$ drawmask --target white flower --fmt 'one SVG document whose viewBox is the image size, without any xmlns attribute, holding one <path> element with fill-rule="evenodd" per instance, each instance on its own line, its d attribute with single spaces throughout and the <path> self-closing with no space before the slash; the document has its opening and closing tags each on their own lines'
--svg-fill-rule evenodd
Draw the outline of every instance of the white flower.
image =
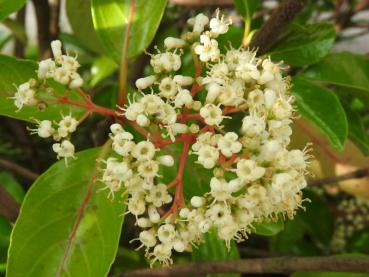
<svg viewBox="0 0 369 277">
<path fill-rule="evenodd" d="M 160 92 L 159 93 L 160 95 L 168 99 L 172 99 L 177 94 L 178 90 L 178 88 L 176 84 L 173 79 L 169 77 L 166 77 L 161 80 L 159 87 Z"/>
<path fill-rule="evenodd" d="M 139 239 L 140 241 L 144 246 L 149 248 L 155 246 L 157 241 L 153 232 L 151 231 L 142 231 L 141 233 L 140 231 Z"/>
<path fill-rule="evenodd" d="M 204 27 L 209 23 L 209 18 L 205 15 L 202 13 L 199 14 L 195 16 L 197 17 L 191 18 L 187 21 L 188 23 L 189 24 L 193 26 L 193 32 L 196 33 L 200 33 L 204 31 Z"/>
<path fill-rule="evenodd" d="M 199 55 L 200 60 L 204 62 L 212 61 L 216 61 L 220 56 L 220 51 L 218 47 L 218 42 L 214 39 L 209 38 L 207 35 L 202 35 L 201 34 L 200 39 L 201 44 L 196 45 L 194 49 L 195 53 Z"/>
<path fill-rule="evenodd" d="M 150 160 L 154 157 L 156 150 L 154 145 L 149 141 L 142 141 L 135 145 L 135 146 L 132 151 L 132 156 L 138 160 L 139 161 L 146 161 Z"/>
<path fill-rule="evenodd" d="M 138 125 L 142 127 L 146 127 L 150 125 L 150 121 L 148 117 L 143 114 L 138 114 L 136 118 L 136 121 Z"/>
<path fill-rule="evenodd" d="M 265 168 L 258 166 L 256 162 L 252 160 L 251 160 L 242 159 L 237 162 L 237 166 L 236 173 L 239 178 L 244 182 L 251 182 L 261 178 L 264 174 L 265 172 Z"/>
<path fill-rule="evenodd" d="M 219 126 L 221 123 L 224 117 L 222 114 L 222 109 L 221 111 L 220 107 L 213 104 L 207 104 L 200 109 L 200 113 L 201 117 L 203 117 L 206 124 L 213 126 L 214 125 Z"/>
<path fill-rule="evenodd" d="M 209 145 L 205 145 L 199 149 L 197 153 L 198 157 L 198 162 L 206 168 L 209 169 L 213 168 L 218 160 L 219 156 L 219 153 L 217 149 L 216 148 Z"/>
<path fill-rule="evenodd" d="M 51 78 L 53 77 L 56 66 L 54 61 L 50 59 L 48 59 L 40 61 L 37 73 L 38 73 L 38 78 L 43 79 L 47 78 Z"/>
<path fill-rule="evenodd" d="M 225 201 L 231 198 L 231 192 L 230 188 L 225 180 L 216 178 L 217 177 L 213 177 L 210 182 L 210 186 L 211 190 L 210 194 L 214 197 L 215 200 L 220 201 Z"/>
<path fill-rule="evenodd" d="M 146 201 L 153 204 L 156 207 L 160 207 L 164 204 L 169 203 L 171 202 L 172 198 L 168 193 L 166 186 L 167 185 L 161 184 L 157 184 L 159 185 L 153 186 L 153 187 L 148 193 L 145 198 Z"/>
<path fill-rule="evenodd" d="M 128 132 L 121 131 L 115 135 L 114 134 L 112 145 L 113 150 L 122 156 L 126 156 L 132 151 L 135 146 L 135 143 L 131 140 L 133 139 L 133 135 Z"/>
<path fill-rule="evenodd" d="M 55 129 L 52 126 L 52 122 L 49 120 L 41 120 L 43 121 L 38 121 L 38 128 L 36 129 L 30 129 L 32 134 L 39 134 L 37 135 L 43 138 L 47 138 L 51 136 L 55 133 Z"/>
<path fill-rule="evenodd" d="M 59 132 L 63 133 L 64 131 L 68 133 L 72 133 L 76 131 L 78 125 L 78 121 L 73 117 L 70 115 L 66 116 L 63 116 L 62 120 L 58 123 L 58 132 Z"/>
<path fill-rule="evenodd" d="M 218 143 L 218 147 L 221 152 L 224 156 L 229 157 L 241 151 L 242 147 L 242 145 L 238 140 L 238 136 L 236 133 L 232 132 L 228 132 L 223 136 L 219 138 Z"/>
<path fill-rule="evenodd" d="M 193 102 L 193 99 L 189 90 L 185 89 L 181 89 L 183 90 L 180 90 L 175 98 L 174 104 L 175 102 L 175 107 L 179 108 L 185 105 L 187 106 Z"/>
<path fill-rule="evenodd" d="M 249 115 L 249 116 L 244 117 L 242 121 L 242 125 L 241 132 L 247 136 L 252 137 L 258 135 L 260 135 L 265 129 L 266 125 L 264 119 L 256 116 Z"/>
<path fill-rule="evenodd" d="M 228 32 L 228 25 L 232 24 L 231 20 L 230 20 L 225 21 L 223 15 L 220 19 L 219 16 L 219 11 L 217 11 L 216 18 L 212 18 L 210 21 L 209 25 L 211 30 L 211 33 L 213 37 L 217 37 L 219 35 L 224 34 Z"/>
<path fill-rule="evenodd" d="M 135 102 L 131 104 L 127 107 L 127 108 L 124 114 L 128 120 L 135 121 L 138 115 L 144 112 L 145 108 L 144 104 L 139 102 Z"/>
<path fill-rule="evenodd" d="M 53 150 L 56 154 L 57 152 L 57 158 L 74 158 L 75 148 L 73 144 L 68 140 L 64 140 L 60 143 L 56 143 L 52 145 Z"/>
<path fill-rule="evenodd" d="M 11 99 L 14 99 L 14 103 L 19 110 L 24 106 L 32 106 L 37 104 L 38 102 L 36 98 L 36 94 L 34 90 L 30 86 L 29 82 L 27 82 L 20 85 L 19 86 L 17 91 Z"/>
<path fill-rule="evenodd" d="M 157 162 L 152 160 L 148 160 L 140 163 L 139 164 L 137 169 L 139 174 L 144 178 L 149 179 L 156 177 L 159 170 L 159 166 Z"/>
</svg>

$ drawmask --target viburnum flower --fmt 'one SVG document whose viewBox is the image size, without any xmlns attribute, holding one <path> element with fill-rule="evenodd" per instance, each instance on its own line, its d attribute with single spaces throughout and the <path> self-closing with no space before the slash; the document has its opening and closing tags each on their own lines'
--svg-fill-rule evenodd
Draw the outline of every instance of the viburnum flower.
<svg viewBox="0 0 369 277">
<path fill-rule="evenodd" d="M 204 13 L 187 20 L 192 29 L 180 38 L 169 37 L 164 40 L 164 49 L 155 48 L 157 53 L 150 54 L 151 75 L 135 80 L 136 90 L 127 97 L 128 102 L 114 110 L 96 105 L 82 90 L 83 80 L 77 71 L 80 65 L 75 57 L 63 54 L 61 41 L 52 41 L 51 46 L 54 58 L 40 61 L 37 72 L 38 80 L 32 79 L 20 85 L 12 98 L 17 109 L 42 103 L 41 90 L 55 97 L 54 88 L 48 87 L 48 79 L 63 85 L 67 91 L 76 90 L 83 96 L 85 102 L 78 103 L 64 95 L 56 98 L 60 103 L 86 107 L 87 113 L 79 119 L 71 113 L 56 120 L 36 120 L 37 127 L 30 129 L 32 133 L 55 141 L 52 147 L 58 158 L 64 158 L 66 162 L 74 157 L 75 148 L 71 140 L 79 125 L 93 110 L 117 120 L 110 127 L 111 152 L 103 159 L 99 179 L 108 191 L 108 197 L 126 196 L 127 212 L 134 215 L 138 227 L 142 229 L 137 238 L 150 261 L 166 264 L 172 263 L 172 252 L 190 251 L 202 242 L 204 234 L 212 230 L 229 246 L 231 240 L 241 241 L 254 231 L 254 223 L 276 220 L 287 215 L 291 219 L 302 205 L 303 199 L 301 190 L 306 186 L 305 176 L 307 172 L 309 155 L 307 150 L 290 149 L 291 126 L 296 112 L 293 106 L 293 97 L 289 92 L 289 78 L 283 75 L 281 63 L 275 63 L 267 56 L 257 56 L 254 50 L 228 47 L 223 53 L 219 48 L 218 38 L 227 32 L 232 21 L 217 13 L 211 20 Z M 188 186 L 185 179 L 187 173 L 186 160 L 189 155 L 195 160 L 194 166 L 212 175 L 202 184 L 209 189 L 206 193 L 187 197 L 183 190 Z M 181 75 L 182 58 L 191 52 L 195 67 L 195 76 Z M 176 171 L 175 177 L 169 182 L 164 174 L 170 170 Z M 176 151 L 170 148 L 174 143 L 182 147 L 182 153 L 177 156 Z"/>
</svg>

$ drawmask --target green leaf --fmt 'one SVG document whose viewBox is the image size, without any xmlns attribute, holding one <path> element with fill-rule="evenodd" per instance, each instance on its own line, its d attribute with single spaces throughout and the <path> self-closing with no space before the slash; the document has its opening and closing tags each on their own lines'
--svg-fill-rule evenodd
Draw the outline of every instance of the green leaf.
<svg viewBox="0 0 369 277">
<path fill-rule="evenodd" d="M 106 56 L 101 56 L 94 61 L 91 69 L 92 77 L 93 75 L 91 82 L 90 81 L 91 86 L 96 86 L 98 83 L 114 73 L 118 68 L 118 65 L 110 58 Z"/>
<path fill-rule="evenodd" d="M 66 10 L 67 16 L 74 34 L 81 44 L 85 48 L 97 53 L 102 53 L 103 49 L 96 33 L 94 29 L 93 24 L 91 10 L 91 0 L 66 0 Z"/>
<path fill-rule="evenodd" d="M 273 236 L 277 234 L 283 230 L 284 228 L 284 222 L 281 220 L 280 220 L 276 222 L 265 222 L 253 224 L 255 228 L 255 233 L 259 235 L 266 236 Z"/>
<path fill-rule="evenodd" d="M 235 260 L 240 258 L 240 256 L 236 244 L 232 239 L 229 250 L 226 246 L 225 241 L 219 239 L 215 229 L 213 229 L 204 235 L 204 243 L 197 248 L 193 248 L 192 256 L 193 260 L 200 261 L 204 261 L 231 260 Z M 240 276 L 239 274 L 208 274 L 207 277 L 235 277 Z"/>
<path fill-rule="evenodd" d="M 4 187 L 5 189 L 18 203 L 22 203 L 25 194 L 23 188 L 19 182 L 9 173 L 4 171 L 5 172 L 0 172 L 0 185 Z"/>
<path fill-rule="evenodd" d="M 210 190 L 210 181 L 213 175 L 212 170 L 206 169 L 197 163 L 197 156 L 193 154 L 194 155 L 188 155 L 186 161 L 183 177 L 183 187 L 185 199 L 189 201 L 192 196 L 196 196 L 204 194 Z M 160 171 L 161 178 L 162 182 L 168 184 L 177 176 L 179 162 L 182 151 L 183 145 L 181 144 L 175 144 L 166 147 L 162 150 L 163 154 L 172 155 L 174 159 L 175 163 L 173 167 L 167 167 L 161 166 Z"/>
<path fill-rule="evenodd" d="M 6 18 L 2 23 L 3 25 L 7 27 L 22 44 L 27 45 L 27 36 L 25 28 L 22 24 L 15 20 L 14 19 Z"/>
<path fill-rule="evenodd" d="M 84 151 L 76 154 L 77 159 L 70 162 L 69 167 L 65 165 L 64 161 L 59 161 L 49 168 L 43 175 L 39 177 L 28 192 L 24 200 L 21 211 L 12 233 L 7 272 L 7 276 L 11 277 L 24 276 L 36 276 L 40 277 L 47 276 L 93 276 L 100 277 L 106 276 L 116 254 L 119 240 L 125 207 L 122 201 L 112 201 L 107 198 L 107 190 L 101 191 L 102 185 L 96 182 L 97 169 L 96 159 L 101 158 L 106 149 L 95 149 Z"/>
<path fill-rule="evenodd" d="M 287 64 L 294 66 L 301 66 L 316 63 L 329 53 L 334 44 L 336 34 L 334 26 L 329 23 L 322 22 L 303 26 L 297 24 L 293 25 L 291 32 L 271 49 L 270 53 L 274 60 L 282 60 Z"/>
<path fill-rule="evenodd" d="M 365 155 L 369 155 L 369 133 L 365 130 L 363 121 L 359 114 L 351 109 L 347 106 L 346 105 L 344 106 L 346 113 L 346 115 L 348 120 L 349 132 L 348 136 L 362 152 Z"/>
<path fill-rule="evenodd" d="M 33 61 L 17 59 L 6 55 L 0 55 L 0 66 L 1 70 L 0 81 L 0 114 L 14 118 L 28 121 L 32 121 L 32 118 L 39 119 L 49 119 L 49 120 L 61 118 L 61 111 L 65 114 L 71 113 L 76 116 L 81 115 L 85 110 L 73 106 L 57 104 L 49 105 L 44 112 L 40 112 L 36 106 L 22 108 L 22 110 L 18 112 L 13 100 L 9 99 L 16 90 L 15 86 L 28 81 L 31 78 L 35 78 L 36 74 L 37 64 Z M 72 92 L 69 96 L 75 100 L 79 100 L 80 98 L 76 92 Z"/>
<path fill-rule="evenodd" d="M 369 57 L 364 56 L 347 52 L 341 52 L 328 55 L 320 62 L 307 68 L 303 73 L 308 78 L 343 87 L 347 91 L 369 103 Z"/>
<path fill-rule="evenodd" d="M 127 21 L 129 17 L 130 9 L 130 1 L 124 0 L 92 0 L 92 13 L 94 26 L 96 31 L 107 54 L 111 56 L 118 64 L 121 62 L 121 55 L 125 33 L 127 30 Z M 167 1 L 163 0 L 148 1 L 144 0 L 136 0 L 134 16 L 129 35 L 128 57 L 131 58 L 140 54 L 151 42 L 158 28 L 165 9 Z"/>
<path fill-rule="evenodd" d="M 26 0 L 0 0 L 0 21 L 1 21 L 8 16 L 13 13 L 21 9 L 26 2 Z"/>
<path fill-rule="evenodd" d="M 290 89 L 296 98 L 295 102 L 300 113 L 305 117 L 316 125 L 329 139 L 333 147 L 339 150 L 343 150 L 345 141 L 348 134 L 348 126 L 345 112 L 337 96 L 331 91 L 313 83 L 308 80 L 298 76 L 292 78 L 293 87 Z"/>
</svg>

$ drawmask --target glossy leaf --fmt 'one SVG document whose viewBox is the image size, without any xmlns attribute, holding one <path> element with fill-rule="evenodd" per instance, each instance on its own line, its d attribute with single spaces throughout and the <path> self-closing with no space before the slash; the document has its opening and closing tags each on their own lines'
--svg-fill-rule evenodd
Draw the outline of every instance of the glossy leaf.
<svg viewBox="0 0 369 277">
<path fill-rule="evenodd" d="M 273 236 L 277 234 L 283 230 L 284 228 L 284 222 L 281 220 L 280 220 L 276 222 L 265 222 L 253 224 L 253 225 L 255 228 L 255 232 L 257 235 L 268 236 Z"/>
<path fill-rule="evenodd" d="M 232 239 L 229 250 L 226 246 L 225 241 L 219 239 L 215 229 L 213 229 L 204 235 L 204 243 L 197 248 L 193 248 L 192 256 L 193 260 L 199 261 L 234 260 L 239 259 L 240 257 L 236 244 Z M 208 274 L 207 277 L 235 277 L 240 276 L 239 274 Z"/>
<path fill-rule="evenodd" d="M 303 73 L 308 78 L 343 87 L 347 91 L 359 97 L 368 103 L 369 103 L 369 57 L 364 56 L 347 52 L 341 52 L 328 55 L 320 62 L 307 68 Z"/>
<path fill-rule="evenodd" d="M 343 150 L 345 141 L 348 134 L 348 126 L 345 112 L 337 96 L 330 90 L 315 84 L 301 77 L 293 77 L 292 80 L 293 86 L 291 90 L 296 99 L 295 103 L 297 106 L 300 113 L 305 117 L 316 125 L 329 139 L 333 147 L 339 150 Z"/>
<path fill-rule="evenodd" d="M 66 10 L 67 16 L 75 36 L 84 47 L 94 52 L 102 53 L 103 49 L 96 33 L 94 29 L 93 24 L 91 10 L 91 0 L 66 0 Z"/>
<path fill-rule="evenodd" d="M 107 274 L 116 254 L 119 240 L 125 207 L 122 201 L 112 201 L 107 198 L 108 191 L 98 191 L 103 187 L 101 183 L 94 183 L 96 176 L 97 168 L 96 159 L 100 156 L 101 149 L 92 149 L 75 154 L 78 158 L 70 162 L 67 168 L 63 160 L 56 163 L 47 170 L 43 175 L 39 177 L 28 192 L 24 200 L 21 211 L 12 233 L 7 272 L 8 277 L 29 276 L 47 277 L 52 276 L 85 276 L 103 277 Z"/>
<path fill-rule="evenodd" d="M 98 58 L 94 61 L 94 62 L 91 69 L 92 77 L 91 82 L 91 86 L 95 86 L 104 79 L 111 75 L 118 69 L 118 65 L 110 58 L 106 56 L 102 56 Z"/>
<path fill-rule="evenodd" d="M 0 115 L 4 115 L 18 119 L 29 121 L 32 121 L 32 118 L 39 119 L 60 119 L 61 115 L 61 110 L 65 114 L 71 112 L 76 116 L 81 115 L 84 111 L 83 109 L 69 106 L 70 105 L 60 105 L 54 104 L 47 107 L 45 111 L 40 112 L 37 107 L 24 107 L 21 111 L 17 112 L 17 108 L 14 104 L 14 100 L 9 99 L 16 90 L 15 86 L 28 81 L 31 78 L 36 77 L 36 72 L 37 66 L 35 62 L 27 60 L 21 60 L 8 56 L 0 55 L 0 66 L 1 70 L 0 79 Z M 76 99 L 80 99 L 78 95 L 73 92 L 69 97 Z"/>
<path fill-rule="evenodd" d="M 345 106 L 345 109 L 348 121 L 349 128 L 349 132 L 348 136 L 362 152 L 365 155 L 369 155 L 369 133 L 365 130 L 363 121 L 359 114 L 348 107 Z"/>
<path fill-rule="evenodd" d="M 0 21 L 2 20 L 11 14 L 21 9 L 26 2 L 26 0 L 0 0 Z"/>
<path fill-rule="evenodd" d="M 129 17 L 130 9 L 130 1 L 124 0 L 92 0 L 92 9 L 93 21 L 95 29 L 107 54 L 111 56 L 118 64 L 121 62 L 121 54 L 124 40 L 125 32 L 127 32 L 127 21 Z M 132 58 L 140 54 L 149 44 L 152 40 L 158 28 L 166 6 L 166 0 L 156 0 L 154 1 L 136 0 L 134 16 L 129 36 L 128 58 Z"/>
<path fill-rule="evenodd" d="M 321 23 L 312 24 L 304 26 L 295 24 L 289 34 L 273 47 L 270 52 L 273 59 L 277 61 L 282 60 L 288 65 L 297 66 L 309 65 L 317 62 L 329 53 L 334 44 L 336 34 L 334 26 L 330 23 L 320 22 Z"/>
</svg>

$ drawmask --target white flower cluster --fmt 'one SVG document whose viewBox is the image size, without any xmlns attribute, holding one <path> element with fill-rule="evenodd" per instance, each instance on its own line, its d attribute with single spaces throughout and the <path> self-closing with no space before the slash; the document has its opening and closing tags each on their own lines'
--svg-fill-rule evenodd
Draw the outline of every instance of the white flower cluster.
<svg viewBox="0 0 369 277">
<path fill-rule="evenodd" d="M 140 93 L 136 94 L 128 105 L 122 109 L 122 116 L 144 128 L 154 127 L 160 138 L 170 136 L 172 143 L 192 135 L 192 148 L 189 154 L 197 155 L 199 164 L 207 169 L 213 169 L 214 175 L 210 182 L 210 191 L 204 195 L 195 196 L 178 205 L 177 190 L 173 198 L 168 191 L 172 184 L 162 184 L 158 179 L 159 166 L 173 166 L 173 158 L 169 156 L 156 156 L 159 150 L 151 139 L 137 143 L 133 139 L 133 135 L 115 123 L 111 128 L 112 147 L 120 157 L 107 158 L 102 180 L 112 192 L 122 190 L 128 194 L 128 211 L 136 216 L 137 225 L 143 229 L 138 239 L 153 262 L 171 263 L 171 251 L 191 251 L 193 245 L 201 243 L 203 234 L 214 228 L 220 238 L 228 243 L 233 239 L 240 240 L 253 230 L 253 223 L 274 220 L 286 215 L 291 219 L 302 202 L 302 190 L 306 185 L 305 177 L 309 155 L 300 150 L 287 150 L 292 130 L 290 126 L 294 111 L 292 105 L 293 98 L 288 92 L 289 80 L 283 77 L 280 65 L 272 62 L 269 57 L 263 58 L 257 57 L 255 52 L 243 49 L 231 49 L 222 55 L 216 37 L 227 32 L 230 21 L 218 15 L 211 20 L 202 13 L 188 21 L 194 28 L 181 39 L 168 37 L 164 40 L 165 52 L 150 55 L 154 74 L 137 80 L 136 85 Z M 174 73 L 181 68 L 181 56 L 185 47 L 190 47 L 193 52 L 206 67 L 205 77 L 192 78 Z M 230 132 L 223 132 L 224 119 L 230 118 L 236 112 L 245 114 L 241 126 Z M 205 100 L 201 101 L 192 90 L 187 89 L 191 84 L 206 92 Z M 186 116 L 193 116 L 197 123 L 186 120 Z M 171 203 L 172 209 L 166 208 Z"/>
<path fill-rule="evenodd" d="M 337 206 L 337 219 L 336 219 L 334 231 L 330 246 L 333 253 L 340 253 L 345 252 L 346 243 L 348 239 L 354 235 L 354 233 L 359 231 L 363 229 L 368 226 L 369 218 L 369 201 L 366 199 L 362 199 L 354 197 L 351 197 L 340 202 Z"/>
<path fill-rule="evenodd" d="M 41 102 L 37 95 L 37 91 L 45 90 L 45 79 L 51 79 L 63 85 L 68 85 L 70 89 L 75 89 L 81 87 L 83 83 L 83 80 L 77 72 L 77 70 L 80 66 L 76 58 L 71 56 L 62 54 L 62 45 L 59 40 L 51 41 L 51 46 L 54 57 L 54 59 L 50 58 L 39 62 L 37 73 L 38 80 L 32 79 L 18 86 L 17 91 L 11 99 L 14 99 L 15 106 L 20 110 L 25 106 L 34 106 Z"/>
<path fill-rule="evenodd" d="M 16 107 L 20 110 L 25 106 L 34 106 L 43 102 L 42 97 L 38 97 L 36 92 L 40 91 L 53 94 L 54 90 L 46 81 L 46 79 L 51 79 L 63 85 L 67 85 L 71 89 L 82 87 L 83 81 L 77 71 L 80 66 L 76 58 L 71 56 L 62 54 L 62 45 L 59 40 L 51 41 L 51 46 L 54 59 L 47 59 L 39 62 L 37 73 L 38 80 L 32 79 L 18 86 L 17 91 L 12 98 Z M 49 120 L 35 120 L 37 124 L 37 128 L 30 129 L 31 133 L 39 135 L 42 139 L 51 137 L 57 142 L 52 145 L 53 151 L 57 154 L 57 158 L 65 158 L 66 164 L 69 158 L 74 158 L 75 148 L 70 139 L 71 134 L 75 132 L 79 123 L 72 115 L 63 116 L 59 122 L 53 122 Z"/>
</svg>

